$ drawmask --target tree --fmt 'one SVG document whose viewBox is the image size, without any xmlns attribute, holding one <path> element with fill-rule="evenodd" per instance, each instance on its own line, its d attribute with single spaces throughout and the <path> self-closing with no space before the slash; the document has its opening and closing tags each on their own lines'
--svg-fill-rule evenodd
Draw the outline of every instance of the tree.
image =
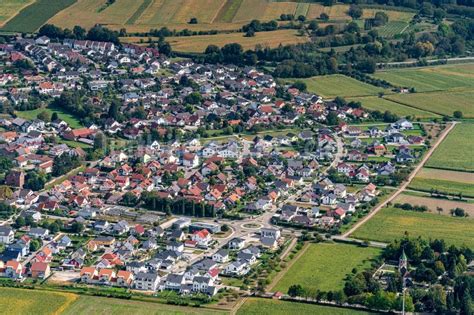
<svg viewBox="0 0 474 315">
<path fill-rule="evenodd" d="M 32 239 L 30 242 L 30 248 L 29 248 L 31 252 L 35 252 L 40 249 L 41 245 L 40 241 L 36 239 Z"/>
<path fill-rule="evenodd" d="M 300 296 L 300 297 L 304 295 L 305 291 L 301 285 L 297 284 L 293 285 L 291 285 L 288 290 L 288 295 L 290 295 L 292 297 Z"/>
<path fill-rule="evenodd" d="M 77 25 L 73 27 L 73 33 L 75 38 L 79 40 L 81 40 L 85 39 L 86 35 L 86 30 L 80 26 Z"/>
<path fill-rule="evenodd" d="M 82 223 L 78 222 L 73 222 L 71 225 L 71 232 L 76 233 L 81 233 L 84 229 L 84 225 Z"/>
<path fill-rule="evenodd" d="M 26 225 L 24 217 L 20 216 L 16 218 L 15 222 L 15 226 L 18 228 L 20 228 Z"/>
<path fill-rule="evenodd" d="M 320 19 L 324 21 L 328 21 L 329 19 L 329 15 L 325 13 L 321 13 L 320 15 Z"/>
<path fill-rule="evenodd" d="M 245 34 L 245 37 L 254 37 L 255 35 L 255 30 L 251 28 L 249 28 Z"/>
<path fill-rule="evenodd" d="M 111 103 L 108 112 L 108 117 L 112 118 L 116 120 L 119 120 L 119 110 L 121 105 L 119 100 L 118 99 L 114 99 Z"/>
<path fill-rule="evenodd" d="M 294 88 L 298 89 L 301 92 L 303 92 L 307 90 L 307 86 L 305 82 L 301 81 L 298 80 L 293 83 L 291 87 Z"/>
<path fill-rule="evenodd" d="M 338 125 L 340 120 L 339 119 L 336 112 L 332 111 L 327 115 L 326 121 L 327 125 L 332 126 L 336 126 Z"/>
<path fill-rule="evenodd" d="M 107 138 L 103 132 L 97 132 L 94 138 L 94 149 L 103 149 L 105 150 L 107 146 Z"/>
<path fill-rule="evenodd" d="M 360 7 L 356 5 L 351 5 L 348 11 L 348 15 L 352 17 L 352 19 L 358 19 L 362 17 L 363 13 L 363 9 Z"/>
<path fill-rule="evenodd" d="M 463 118 L 463 114 L 462 111 L 454 111 L 453 113 L 453 117 L 457 119 L 459 119 Z"/>
<path fill-rule="evenodd" d="M 53 112 L 51 116 L 51 121 L 53 122 L 59 120 L 59 116 L 58 116 L 57 112 Z"/>
<path fill-rule="evenodd" d="M 442 207 L 438 207 L 435 209 L 439 212 L 437 213 L 440 214 L 444 211 Z"/>
<path fill-rule="evenodd" d="M 41 120 L 45 122 L 49 122 L 51 121 L 51 117 L 49 113 L 47 111 L 43 111 L 41 112 L 37 115 L 37 117 L 40 121 Z"/>
<path fill-rule="evenodd" d="M 198 24 L 198 19 L 196 17 L 192 17 L 189 22 L 189 24 Z"/>
</svg>

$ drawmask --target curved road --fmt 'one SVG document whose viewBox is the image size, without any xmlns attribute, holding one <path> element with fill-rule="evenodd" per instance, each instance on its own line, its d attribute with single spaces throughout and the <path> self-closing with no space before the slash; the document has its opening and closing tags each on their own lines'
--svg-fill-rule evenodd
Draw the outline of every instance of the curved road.
<svg viewBox="0 0 474 315">
<path fill-rule="evenodd" d="M 371 218 L 379 211 L 384 207 L 390 202 L 394 200 L 402 191 L 406 189 L 419 170 L 423 167 L 426 162 L 430 157 L 434 151 L 445 138 L 458 122 L 452 122 L 449 127 L 444 130 L 442 135 L 438 138 L 436 142 L 431 148 L 419 164 L 415 168 L 409 176 L 408 178 L 390 197 L 375 208 L 365 217 L 354 225 L 354 226 L 341 236 L 344 238 L 348 238 L 354 231 Z"/>
</svg>

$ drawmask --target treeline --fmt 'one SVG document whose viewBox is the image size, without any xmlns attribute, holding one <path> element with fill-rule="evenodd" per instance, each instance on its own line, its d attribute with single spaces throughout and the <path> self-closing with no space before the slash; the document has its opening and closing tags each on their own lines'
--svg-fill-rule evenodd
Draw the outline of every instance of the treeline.
<svg viewBox="0 0 474 315">
<path fill-rule="evenodd" d="M 71 30 L 67 28 L 63 29 L 54 25 L 50 24 L 45 24 L 40 28 L 38 32 L 40 36 L 46 36 L 52 39 L 65 39 L 90 40 L 97 41 L 112 42 L 117 45 L 120 44 L 119 37 L 127 35 L 125 29 L 120 30 L 120 32 L 110 30 L 103 26 L 97 25 L 88 30 L 88 31 L 80 26 L 77 25 Z"/>
<path fill-rule="evenodd" d="M 163 198 L 159 196 L 157 192 L 144 192 L 141 197 L 144 207 L 150 210 L 165 212 L 167 214 L 185 215 L 189 216 L 200 217 L 216 217 L 216 212 L 214 207 L 215 206 L 203 203 L 198 203 L 184 199 L 185 198 L 173 199 Z"/>
</svg>

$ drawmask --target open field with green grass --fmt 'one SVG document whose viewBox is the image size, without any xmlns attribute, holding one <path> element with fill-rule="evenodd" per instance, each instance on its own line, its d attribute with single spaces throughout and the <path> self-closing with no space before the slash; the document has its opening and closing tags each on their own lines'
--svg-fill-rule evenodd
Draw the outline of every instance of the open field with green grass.
<svg viewBox="0 0 474 315">
<path fill-rule="evenodd" d="M 375 28 L 378 32 L 380 36 L 387 37 L 393 37 L 399 34 L 401 34 L 409 27 L 409 23 L 402 21 L 389 21 L 386 25 L 379 27 Z"/>
<path fill-rule="evenodd" d="M 474 185 L 466 183 L 458 182 L 453 178 L 452 180 L 443 180 L 439 179 L 427 178 L 415 177 L 409 185 L 410 189 L 418 190 L 422 191 L 429 192 L 433 189 L 446 193 L 452 194 L 456 194 L 462 193 L 463 196 L 468 197 L 474 197 Z"/>
<path fill-rule="evenodd" d="M 64 120 L 70 127 L 74 129 L 81 128 L 83 127 L 79 120 L 72 115 L 65 112 L 60 109 L 44 108 L 37 108 L 39 109 L 24 111 L 16 111 L 15 114 L 19 117 L 25 119 L 31 120 L 36 119 L 39 113 L 44 112 L 46 112 L 51 116 L 55 111 L 58 115 L 59 119 Z"/>
<path fill-rule="evenodd" d="M 52 17 L 57 13 L 75 3 L 78 0 L 57 0 L 53 1 L 49 0 L 37 0 L 33 3 L 23 8 L 0 29 L 6 31 L 29 32 L 33 32 L 38 29 Z M 0 8 L 4 5 L 0 4 Z"/>
<path fill-rule="evenodd" d="M 440 117 L 439 115 L 426 111 L 420 110 L 416 108 L 411 107 L 399 104 L 386 99 L 375 96 L 368 96 L 370 97 L 352 98 L 347 99 L 350 101 L 357 101 L 361 102 L 363 107 L 370 110 L 377 110 L 381 112 L 389 111 L 397 115 L 402 116 L 414 116 L 417 118 L 433 118 Z"/>
<path fill-rule="evenodd" d="M 19 13 L 20 10 L 34 2 L 34 0 L 2 0 L 2 1 L 0 5 L 0 28 L 7 21 Z"/>
<path fill-rule="evenodd" d="M 370 266 L 370 260 L 380 254 L 380 250 L 375 248 L 364 248 L 353 245 L 342 244 L 338 243 L 323 243 L 319 244 L 310 244 L 306 251 L 288 270 L 272 290 L 287 293 L 288 289 L 291 285 L 298 284 L 302 285 L 304 288 L 317 289 L 324 291 L 333 290 L 339 290 L 343 288 L 345 276 L 354 268 L 362 269 Z"/>
<path fill-rule="evenodd" d="M 430 167 L 474 172 L 474 142 L 472 138 L 474 134 L 474 124 L 470 123 L 462 123 L 456 125 L 454 129 L 450 132 L 446 138 L 434 152 L 425 165 Z M 471 107 L 474 107 L 473 103 L 471 98 Z"/>
<path fill-rule="evenodd" d="M 376 72 L 373 76 L 379 79 L 385 80 L 397 86 L 408 87 L 414 87 L 417 92 L 441 91 L 458 88 L 474 88 L 474 63 L 467 64 L 440 66 L 406 69 L 391 69 L 389 70 Z"/>
<path fill-rule="evenodd" d="M 383 208 L 373 217 L 357 229 L 351 236 L 359 239 L 385 242 L 389 242 L 403 237 L 405 232 L 414 237 L 420 236 L 426 238 L 443 238 L 449 244 L 460 245 L 465 244 L 470 247 L 474 247 L 474 219 L 470 218 L 455 218 L 437 214 L 408 211 L 392 208 Z"/>
<path fill-rule="evenodd" d="M 385 89 L 364 83 L 344 75 L 336 74 L 334 75 L 319 76 L 303 79 L 295 79 L 287 80 L 288 82 L 301 81 L 306 83 L 308 91 L 312 92 L 327 98 L 333 98 L 337 96 L 347 97 L 370 96 L 376 96 L 380 92 L 387 92 Z"/>
<path fill-rule="evenodd" d="M 157 303 L 118 299 L 98 297 L 88 296 L 80 296 L 78 300 L 73 303 L 62 315 L 73 315 L 108 314 L 127 315 L 137 313 L 147 315 L 167 315 L 172 314 L 179 315 L 192 314 L 190 315 L 213 314 L 227 314 L 226 312 L 203 308 L 199 308 L 183 307 Z"/>
<path fill-rule="evenodd" d="M 259 45 L 271 47 L 276 47 L 280 45 L 292 44 L 308 42 L 309 38 L 305 36 L 298 36 L 297 31 L 293 30 L 277 30 L 279 31 L 261 32 L 256 33 L 254 37 L 245 37 L 243 33 L 237 33 L 209 35 L 205 35 L 186 37 L 171 37 L 167 39 L 175 51 L 186 52 L 204 52 L 208 45 L 212 44 L 221 47 L 226 44 L 238 42 L 245 49 L 255 49 L 255 45 Z"/>
<path fill-rule="evenodd" d="M 349 309 L 311 304 L 300 303 L 285 301 L 268 299 L 248 298 L 237 312 L 237 315 L 280 315 L 297 314 L 304 315 L 308 314 L 335 315 L 349 315 L 356 314 L 354 315 L 371 314 L 371 313 Z"/>
<path fill-rule="evenodd" d="M 397 94 L 387 95 L 386 98 L 392 101 L 400 103 L 400 104 L 428 111 L 442 115 L 452 116 L 454 111 L 461 111 L 464 115 L 464 117 L 470 118 L 474 117 L 474 108 L 472 101 L 474 98 L 474 89 L 463 91 L 447 91 L 423 93 Z"/>
<path fill-rule="evenodd" d="M 78 297 L 77 295 L 69 293 L 65 293 L 45 291 L 21 289 L 3 287 L 0 290 L 0 314 L 60 314 L 70 306 Z"/>
</svg>

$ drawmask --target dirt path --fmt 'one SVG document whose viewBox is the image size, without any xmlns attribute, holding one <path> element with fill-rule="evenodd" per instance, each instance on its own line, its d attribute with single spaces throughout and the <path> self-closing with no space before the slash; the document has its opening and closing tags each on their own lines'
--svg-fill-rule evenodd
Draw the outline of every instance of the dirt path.
<svg viewBox="0 0 474 315">
<path fill-rule="evenodd" d="M 343 234 L 342 237 L 345 238 L 349 237 L 352 233 L 362 225 L 369 220 L 379 211 L 387 205 L 387 203 L 391 202 L 401 194 L 408 186 L 413 179 L 433 153 L 440 144 L 446 137 L 456 124 L 456 122 L 452 122 L 450 126 L 446 128 L 436 142 L 431 148 L 419 164 L 415 168 L 409 176 L 407 180 L 388 198 L 371 211 L 368 215 L 358 222 L 350 229 Z"/>
</svg>

